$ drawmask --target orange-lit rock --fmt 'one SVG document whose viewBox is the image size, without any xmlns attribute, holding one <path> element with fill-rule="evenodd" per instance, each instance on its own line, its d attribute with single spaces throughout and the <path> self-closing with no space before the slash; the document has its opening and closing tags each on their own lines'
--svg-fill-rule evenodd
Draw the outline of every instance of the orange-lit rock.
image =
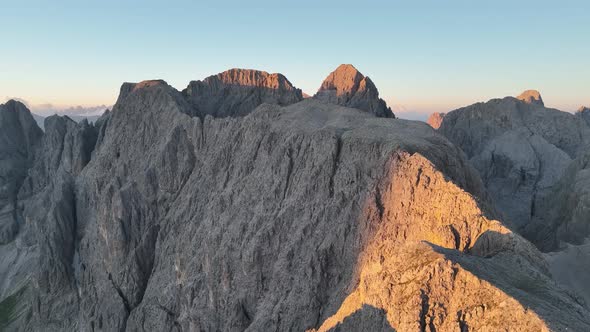
<svg viewBox="0 0 590 332">
<path fill-rule="evenodd" d="M 379 93 L 376 87 L 369 77 L 366 77 L 353 66 L 349 64 L 342 64 L 325 79 L 314 98 L 326 102 L 358 109 L 369 112 L 377 116 L 391 118 L 395 117 L 393 113 L 383 100 L 379 98 Z"/>
<path fill-rule="evenodd" d="M 442 123 L 444 117 L 446 113 L 442 113 L 436 112 L 434 113 L 432 113 L 427 120 L 427 123 L 432 127 L 435 129 L 438 129 Z"/>
<path fill-rule="evenodd" d="M 539 91 L 535 90 L 526 90 L 518 96 L 516 98 L 527 103 L 543 106 L 544 106 L 544 103 Z"/>
<path fill-rule="evenodd" d="M 276 104 L 286 106 L 301 101 L 303 97 L 301 90 L 294 87 L 284 75 L 276 73 L 271 74 L 263 71 L 244 69 L 231 69 L 224 72 L 208 77 L 201 81 L 191 81 L 188 86 L 183 92 L 189 102 L 194 107 L 190 114 L 201 116 L 210 115 L 218 117 L 237 116 L 244 116 L 263 103 Z"/>
</svg>

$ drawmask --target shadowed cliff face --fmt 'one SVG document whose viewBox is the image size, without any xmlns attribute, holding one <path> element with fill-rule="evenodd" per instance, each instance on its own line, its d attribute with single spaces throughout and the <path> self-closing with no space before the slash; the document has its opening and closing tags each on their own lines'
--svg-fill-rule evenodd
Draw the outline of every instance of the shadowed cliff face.
<svg viewBox="0 0 590 332">
<path fill-rule="evenodd" d="M 509 97 L 476 104 L 450 112 L 443 119 L 439 131 L 464 151 L 472 164 L 479 172 L 485 185 L 498 207 L 518 230 L 543 250 L 551 250 L 556 248 L 560 240 L 567 240 L 568 235 L 554 232 L 555 227 L 551 226 L 556 220 L 549 220 L 548 215 L 560 210 L 556 204 L 559 199 L 554 193 L 560 180 L 569 173 L 568 167 L 572 161 L 585 153 L 590 146 L 590 128 L 572 114 L 542 107 L 538 93 L 526 92 L 518 98 L 528 100 L 524 101 Z M 526 98 L 533 98 L 533 103 Z"/>
<path fill-rule="evenodd" d="M 530 331 L 571 328 L 586 331 L 590 326 L 588 311 L 553 283 L 540 253 L 528 242 L 505 227 L 490 204 L 481 180 L 464 158 L 463 152 L 424 123 L 378 118 L 368 112 L 309 99 L 286 106 L 263 104 L 243 117 L 195 113 L 195 104 L 186 91 L 180 93 L 161 80 L 122 85 L 117 105 L 92 128 L 57 117 L 43 138 L 44 151 L 39 153 L 21 191 L 24 216 L 37 245 L 38 267 L 32 274 L 24 314 L 12 327 L 33 330 L 67 330 L 146 331 L 177 330 L 238 331 L 359 329 L 405 330 L 494 330 L 507 326 Z M 493 271 L 501 265 L 515 277 L 508 278 Z M 250 105 L 241 98 L 235 107 Z"/>
<path fill-rule="evenodd" d="M 26 175 L 28 168 L 32 166 L 34 151 L 38 144 L 43 133 L 36 124 L 34 119 L 24 104 L 12 100 L 0 106 L 0 244 L 5 244 L 14 240 L 20 226 L 16 210 L 16 197 L 19 189 Z"/>
<path fill-rule="evenodd" d="M 209 114 L 216 117 L 239 116 L 244 116 L 251 112 L 258 106 L 264 103 L 283 105 L 289 105 L 301 101 L 303 98 L 301 90 L 296 88 L 281 74 L 271 74 L 262 71 L 239 69 L 232 69 L 199 81 L 192 81 L 183 92 L 195 110 L 190 113 L 202 117 Z"/>
<path fill-rule="evenodd" d="M 589 127 L 590 125 L 590 108 L 583 106 L 576 111 L 575 115 L 582 119 Z"/>
<path fill-rule="evenodd" d="M 589 170 L 590 131 L 585 120 L 585 108 L 580 109 L 575 115 L 544 107 L 539 93 L 528 91 L 519 96 L 520 101 L 510 98 L 477 104 L 451 112 L 445 116 L 439 131 L 464 150 L 475 168 L 479 171 L 487 188 L 498 207 L 516 227 L 519 232 L 547 254 L 550 270 L 557 281 L 581 302 L 589 303 L 590 292 L 585 271 L 590 270 L 590 255 L 587 249 L 587 240 L 590 235 L 590 174 Z"/>
</svg>

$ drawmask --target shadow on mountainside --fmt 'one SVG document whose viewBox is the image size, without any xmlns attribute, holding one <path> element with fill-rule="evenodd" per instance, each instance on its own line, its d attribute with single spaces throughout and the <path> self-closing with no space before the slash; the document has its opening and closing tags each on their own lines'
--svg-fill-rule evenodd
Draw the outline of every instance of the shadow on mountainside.
<svg viewBox="0 0 590 332">
<path fill-rule="evenodd" d="M 304 99 L 299 89 L 287 90 L 276 88 L 269 88 L 256 85 L 242 84 L 230 84 L 226 83 L 215 88 L 199 83 L 192 83 L 188 86 L 191 90 L 184 89 L 181 94 L 192 107 L 190 115 L 194 117 L 203 118 L 208 115 L 218 118 L 231 117 L 243 117 L 251 113 L 259 106 L 265 103 L 274 104 L 281 106 L 287 106 L 301 101 Z"/>
<path fill-rule="evenodd" d="M 513 239 L 511 234 L 503 234 L 493 231 L 486 231 L 477 240 L 472 248 L 485 248 L 477 256 L 446 248 L 427 242 L 425 242 L 437 252 L 444 255 L 446 259 L 460 266 L 480 279 L 488 282 L 492 285 L 517 301 L 524 307 L 531 310 L 536 314 L 553 330 L 560 330 L 563 326 L 570 327 L 574 330 L 590 330 L 590 323 L 588 307 L 581 298 L 559 287 L 544 268 L 531 263 L 534 258 L 512 253 L 510 248 Z M 494 241 L 497 246 L 494 250 L 484 250 L 490 247 L 489 241 Z M 566 316 L 561 313 L 565 311 L 571 314 Z"/>
<path fill-rule="evenodd" d="M 347 317 L 340 323 L 328 331 L 333 332 L 360 331 L 372 331 L 395 332 L 395 330 L 388 322 L 385 311 L 383 309 L 379 309 L 373 306 L 365 304 L 358 310 L 351 315 Z"/>
</svg>

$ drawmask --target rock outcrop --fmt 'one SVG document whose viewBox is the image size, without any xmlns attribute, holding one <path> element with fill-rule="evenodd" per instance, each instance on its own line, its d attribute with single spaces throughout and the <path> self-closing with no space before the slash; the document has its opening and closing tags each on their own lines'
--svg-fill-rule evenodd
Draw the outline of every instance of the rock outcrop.
<svg viewBox="0 0 590 332">
<path fill-rule="evenodd" d="M 249 113 L 263 103 L 282 105 L 289 105 L 301 101 L 303 97 L 301 90 L 294 87 L 283 74 L 270 74 L 264 71 L 241 69 L 231 69 L 219 74 L 211 76 L 201 81 L 192 81 L 183 92 L 193 107 L 191 114 L 199 116 L 211 115 L 216 117 L 243 116 Z"/>
<path fill-rule="evenodd" d="M 446 114 L 447 113 L 434 112 L 436 113 L 432 113 L 427 120 L 427 123 L 432 127 L 435 129 L 438 129 L 442 123 L 443 119 Z"/>
<path fill-rule="evenodd" d="M 85 120 L 79 124 L 67 117 L 54 116 L 45 119 L 45 132 L 40 141 L 34 155 L 34 164 L 28 171 L 18 193 L 19 210 L 17 211 L 23 222 L 14 246 L 7 246 L 0 249 L 7 259 L 0 262 L 0 273 L 9 270 L 12 275 L 7 277 L 6 295 L 14 296 L 18 295 L 18 305 L 11 317 L 0 317 L 0 327 L 11 329 L 18 327 L 28 329 L 46 329 L 39 326 L 32 328 L 29 324 L 32 316 L 42 320 L 49 320 L 53 317 L 60 317 L 59 325 L 47 327 L 54 329 L 70 328 L 77 325 L 77 297 L 73 270 L 77 239 L 76 232 L 77 226 L 75 180 L 89 161 L 96 142 L 96 128 Z"/>
<path fill-rule="evenodd" d="M 393 113 L 383 100 L 379 98 L 379 94 L 376 87 L 369 77 L 366 77 L 353 66 L 349 64 L 342 64 L 325 79 L 317 93 L 315 94 L 314 98 L 321 101 L 358 109 L 371 113 L 379 117 L 395 118 Z"/>
<path fill-rule="evenodd" d="M 535 90 L 526 90 L 517 97 L 516 98 L 526 103 L 533 104 L 541 106 L 544 106 L 544 103 L 539 91 Z"/>
<path fill-rule="evenodd" d="M 5 330 L 8 325 L 16 319 L 31 304 L 28 299 L 29 291 L 26 285 L 30 279 L 30 275 L 36 270 L 35 250 L 30 239 L 26 235 L 26 222 L 21 213 L 22 206 L 17 197 L 21 186 L 29 168 L 33 165 L 34 155 L 40 143 L 43 133 L 36 123 L 34 118 L 24 104 L 12 100 L 0 106 L 0 282 L 0 330 Z"/>
<path fill-rule="evenodd" d="M 62 116 L 54 115 L 46 118 L 44 123 L 45 133 L 40 148 L 35 157 L 35 164 L 29 172 L 28 176 L 24 182 L 19 194 L 20 198 L 23 199 L 35 194 L 42 190 L 52 182 L 59 172 L 64 172 L 75 177 L 86 165 L 90 161 L 91 155 L 96 143 L 98 134 L 95 126 L 91 124 L 86 120 L 82 120 L 79 124 L 67 116 Z"/>
<path fill-rule="evenodd" d="M 589 127 L 590 125 L 590 108 L 583 106 L 576 111 L 575 115 L 582 119 Z"/>
<path fill-rule="evenodd" d="M 17 213 L 17 194 L 28 170 L 32 165 L 35 150 L 43 134 L 26 106 L 18 101 L 11 100 L 4 104 L 0 105 L 0 244 L 5 244 L 13 240 L 18 232 L 20 222 Z"/>
<path fill-rule="evenodd" d="M 590 235 L 590 151 L 577 158 L 569 165 L 557 183 L 553 186 L 552 191 L 540 202 L 538 216 L 530 226 L 526 228 L 526 233 L 534 242 L 547 244 L 542 249 L 557 249 L 562 241 L 577 245 L 582 245 Z M 590 267 L 590 260 L 587 265 Z"/>
<path fill-rule="evenodd" d="M 526 227 L 532 221 L 544 214 L 540 210 L 542 202 L 562 176 L 571 161 L 588 149 L 590 138 L 590 129 L 569 113 L 543 107 L 534 103 L 527 103 L 510 97 L 473 105 L 450 112 L 444 118 L 439 131 L 463 150 L 479 173 L 498 207 L 506 216 L 508 220 L 530 238 L 537 236 L 527 234 Z M 547 243 L 534 242 L 541 247 L 546 248 Z"/>
</svg>

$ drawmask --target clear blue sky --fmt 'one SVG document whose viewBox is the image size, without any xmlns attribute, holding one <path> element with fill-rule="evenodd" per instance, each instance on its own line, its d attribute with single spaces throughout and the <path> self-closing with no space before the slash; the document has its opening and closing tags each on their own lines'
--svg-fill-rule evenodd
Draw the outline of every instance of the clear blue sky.
<svg viewBox="0 0 590 332">
<path fill-rule="evenodd" d="M 540 89 L 547 105 L 570 111 L 590 102 L 590 1 L 287 1 L 209 1 L 202 4 L 193 1 L 64 1 L 0 0 L 0 97 L 21 97 L 32 104 L 81 105 L 111 104 L 115 101 L 121 82 L 161 78 L 181 90 L 191 80 L 200 79 L 232 67 L 252 68 L 283 73 L 298 87 L 309 93 L 315 92 L 324 77 L 340 63 L 351 63 L 375 82 L 383 98 L 391 105 L 418 112 L 442 111 L 495 97 L 518 94 L 522 89 Z"/>
</svg>

